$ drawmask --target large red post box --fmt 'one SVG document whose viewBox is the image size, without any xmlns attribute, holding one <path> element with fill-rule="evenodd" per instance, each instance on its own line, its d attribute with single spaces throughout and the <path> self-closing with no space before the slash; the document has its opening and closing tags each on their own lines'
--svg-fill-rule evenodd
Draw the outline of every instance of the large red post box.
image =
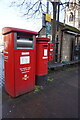
<svg viewBox="0 0 80 120">
<path fill-rule="evenodd" d="M 54 48 L 54 44 L 52 43 L 48 43 L 48 61 L 52 61 L 53 60 Z"/>
<path fill-rule="evenodd" d="M 37 38 L 37 39 L 36 43 L 37 41 L 36 46 L 36 83 L 39 79 L 43 79 L 41 78 L 45 79 L 48 73 L 48 42 L 51 40 L 48 38 Z"/>
<path fill-rule="evenodd" d="M 34 89 L 35 83 L 35 66 L 36 50 L 36 35 L 39 33 L 27 30 L 20 29 L 8 27 L 4 27 L 2 32 L 4 36 L 4 58 L 5 74 L 5 88 L 8 94 L 9 94 L 13 97 L 15 97 L 22 94 L 30 91 Z"/>
</svg>

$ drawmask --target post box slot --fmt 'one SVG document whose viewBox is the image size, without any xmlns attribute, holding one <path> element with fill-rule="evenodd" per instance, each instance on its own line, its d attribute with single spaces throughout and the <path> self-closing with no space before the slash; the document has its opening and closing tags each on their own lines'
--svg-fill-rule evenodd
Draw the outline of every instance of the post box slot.
<svg viewBox="0 0 80 120">
<path fill-rule="evenodd" d="M 17 36 L 16 45 L 16 49 L 33 49 L 34 45 L 33 47 L 33 36 L 31 37 L 23 37 Z"/>
<path fill-rule="evenodd" d="M 42 45 L 46 47 L 49 45 Z"/>
</svg>

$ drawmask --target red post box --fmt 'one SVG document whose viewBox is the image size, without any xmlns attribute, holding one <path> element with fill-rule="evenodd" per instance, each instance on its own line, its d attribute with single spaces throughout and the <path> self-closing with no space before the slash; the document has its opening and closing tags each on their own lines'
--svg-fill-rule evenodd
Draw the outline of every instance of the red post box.
<svg viewBox="0 0 80 120">
<path fill-rule="evenodd" d="M 34 89 L 35 83 L 35 63 L 36 51 L 35 47 L 36 49 L 36 35 L 39 33 L 27 30 L 20 29 L 8 27 L 4 27 L 2 32 L 4 36 L 4 57 L 5 73 L 5 88 L 8 94 L 9 94 L 13 97 L 15 97 L 22 94 L 30 91 Z"/>
<path fill-rule="evenodd" d="M 54 44 L 52 43 L 48 43 L 48 61 L 52 61 L 53 60 L 53 56 L 54 52 L 53 54 L 54 50 Z"/>
<path fill-rule="evenodd" d="M 36 48 L 36 82 L 42 78 L 45 79 L 47 77 L 48 71 L 48 42 L 51 40 L 48 38 L 37 38 L 37 39 L 36 43 L 37 41 Z"/>
</svg>

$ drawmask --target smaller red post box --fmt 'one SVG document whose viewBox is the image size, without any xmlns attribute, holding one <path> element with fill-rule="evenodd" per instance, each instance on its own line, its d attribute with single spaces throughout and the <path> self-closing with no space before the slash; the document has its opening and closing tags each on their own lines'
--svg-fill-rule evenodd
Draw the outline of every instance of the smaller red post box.
<svg viewBox="0 0 80 120">
<path fill-rule="evenodd" d="M 40 80 L 41 78 L 44 79 L 47 77 L 48 71 L 48 42 L 51 40 L 48 38 L 37 38 L 36 44 L 37 42 L 36 47 L 36 81 Z"/>
<path fill-rule="evenodd" d="M 48 61 L 52 61 L 53 60 L 54 48 L 54 44 L 52 43 L 48 43 Z"/>
</svg>

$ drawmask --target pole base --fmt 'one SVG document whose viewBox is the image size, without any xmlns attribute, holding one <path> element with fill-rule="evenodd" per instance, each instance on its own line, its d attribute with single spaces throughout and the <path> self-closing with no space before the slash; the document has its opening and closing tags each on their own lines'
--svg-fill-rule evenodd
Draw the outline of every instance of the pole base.
<svg viewBox="0 0 80 120">
<path fill-rule="evenodd" d="M 47 83 L 48 75 L 48 74 L 44 75 L 36 75 L 36 77 L 35 84 L 38 85 L 45 85 Z"/>
</svg>

